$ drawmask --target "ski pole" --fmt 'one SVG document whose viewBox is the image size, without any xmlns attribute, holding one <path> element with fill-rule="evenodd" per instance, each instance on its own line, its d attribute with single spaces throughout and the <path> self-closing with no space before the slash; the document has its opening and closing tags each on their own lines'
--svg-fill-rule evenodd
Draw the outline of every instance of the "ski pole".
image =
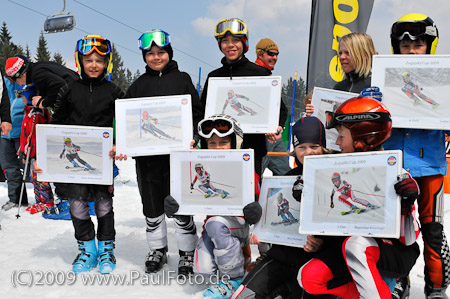
<svg viewBox="0 0 450 299">
<path fill-rule="evenodd" d="M 28 167 L 29 159 L 32 149 L 32 139 L 34 131 L 36 115 L 35 113 L 33 116 L 33 119 L 31 131 L 29 141 L 30 146 L 29 146 L 24 167 L 22 180 L 22 184 L 20 194 L 18 207 L 18 211 L 16 217 L 17 220 L 20 216 L 20 211 L 22 200 L 22 198 L 25 186 L 25 181 L 27 173 Z"/>
<path fill-rule="evenodd" d="M 253 101 L 249 99 L 248 100 L 248 101 L 263 109 L 265 108 L 263 107 L 255 102 L 256 101 Z"/>
<path fill-rule="evenodd" d="M 227 187 L 236 188 L 236 187 L 224 184 L 216 182 L 211 180 L 211 182 L 215 183 L 216 184 L 222 185 Z"/>
<path fill-rule="evenodd" d="M 79 151 L 82 152 L 89 154 L 94 155 L 98 157 L 103 157 L 100 155 L 96 154 L 85 151 L 80 149 Z"/>
</svg>

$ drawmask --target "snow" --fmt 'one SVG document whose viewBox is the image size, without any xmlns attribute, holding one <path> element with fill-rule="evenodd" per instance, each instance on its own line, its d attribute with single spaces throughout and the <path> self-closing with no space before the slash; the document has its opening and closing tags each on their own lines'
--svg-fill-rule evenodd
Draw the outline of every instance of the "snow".
<svg viewBox="0 0 450 299">
<path fill-rule="evenodd" d="M 71 221 L 46 220 L 39 214 L 31 215 L 22 208 L 20 212 L 21 217 L 16 220 L 17 209 L 6 211 L 0 211 L 0 266 L 0 287 L 2 298 L 97 298 L 101 296 L 107 298 L 138 298 L 142 297 L 161 298 L 201 298 L 206 285 L 193 283 L 178 284 L 175 278 L 178 260 L 178 251 L 174 235 L 174 228 L 172 220 L 168 219 L 169 249 L 169 262 L 158 275 L 147 275 L 144 271 L 144 260 L 148 250 L 145 237 L 145 222 L 142 212 L 142 207 L 136 181 L 134 161 L 131 159 L 125 162 L 119 162 L 120 178 L 124 180 L 131 179 L 126 185 L 116 181 L 114 203 L 116 230 L 116 247 L 117 269 L 110 275 L 101 275 L 96 268 L 85 275 L 78 275 L 75 283 L 70 271 L 72 262 L 78 253 Z M 410 275 L 412 288 L 410 299 L 423 298 L 423 269 L 424 265 L 423 258 L 419 257 Z M 447 235 L 450 235 L 450 195 L 446 195 L 445 206 L 445 227 Z M 0 206 L 8 200 L 6 183 L 0 183 Z M 27 182 L 27 190 L 30 202 L 35 202 L 32 198 L 32 185 Z M 197 229 L 200 234 L 203 218 L 196 217 Z M 108 283 L 104 281 L 84 282 L 82 279 L 111 279 Z M 257 247 L 252 247 L 253 259 L 257 256 Z M 125 278 L 123 284 L 111 280 Z"/>
</svg>

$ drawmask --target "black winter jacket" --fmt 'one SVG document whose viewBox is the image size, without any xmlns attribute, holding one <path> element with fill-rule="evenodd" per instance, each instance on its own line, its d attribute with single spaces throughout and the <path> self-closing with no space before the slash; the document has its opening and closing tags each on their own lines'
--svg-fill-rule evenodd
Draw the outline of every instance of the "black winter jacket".
<svg viewBox="0 0 450 299">
<path fill-rule="evenodd" d="M 360 76 L 353 71 L 349 73 L 348 73 L 343 81 L 339 82 L 335 85 L 333 89 L 338 90 L 349 92 L 358 93 L 360 93 L 363 89 L 371 86 L 371 74 L 367 77 Z"/>
<path fill-rule="evenodd" d="M 66 84 L 61 89 L 56 103 L 56 107 L 51 122 L 53 124 L 78 125 L 88 126 L 113 127 L 113 120 L 115 116 L 115 100 L 123 97 L 123 93 L 119 87 L 103 78 L 96 79 L 79 79 L 74 82 Z"/>
<path fill-rule="evenodd" d="M 0 121 L 2 122 L 6 122 L 11 123 L 10 98 L 9 100 L 9 98 L 7 88 L 4 79 L 3 71 L 0 71 L 2 79 L 1 77 L 2 83 L 1 81 L 2 86 L 2 90 L 0 102 Z M 1 70 L 5 69 L 4 68 L 4 67 L 0 65 Z"/>
<path fill-rule="evenodd" d="M 56 102 L 59 90 L 67 83 L 74 82 L 80 78 L 77 73 L 55 62 L 45 61 L 40 62 L 31 63 L 27 71 L 27 84 L 33 83 L 38 91 L 40 96 L 44 99 L 42 103 L 43 107 L 52 107 Z"/>
</svg>

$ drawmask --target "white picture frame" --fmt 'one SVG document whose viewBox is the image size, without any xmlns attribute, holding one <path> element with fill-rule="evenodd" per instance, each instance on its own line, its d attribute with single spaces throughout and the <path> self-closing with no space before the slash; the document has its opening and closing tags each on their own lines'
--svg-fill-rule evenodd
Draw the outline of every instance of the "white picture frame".
<svg viewBox="0 0 450 299">
<path fill-rule="evenodd" d="M 276 133 L 279 122 L 279 117 L 281 101 L 281 94 L 282 80 L 281 76 L 255 76 L 253 77 L 237 77 L 229 78 L 215 77 L 209 78 L 205 111 L 205 117 L 217 114 L 227 114 L 233 117 L 239 122 L 244 133 Z M 234 91 L 232 97 L 230 91 Z"/>
<path fill-rule="evenodd" d="M 37 164 L 44 172 L 36 174 L 38 181 L 65 183 L 96 184 L 101 185 L 111 185 L 113 182 L 113 160 L 109 158 L 109 152 L 112 148 L 113 144 L 113 129 L 109 127 L 101 127 L 62 125 L 36 124 L 36 148 Z"/>
<path fill-rule="evenodd" d="M 309 156 L 305 156 L 303 173 L 304 185 L 301 204 L 300 227 L 299 232 L 304 234 L 325 235 L 355 235 L 375 237 L 398 238 L 400 233 L 400 200 L 394 189 L 394 185 L 397 181 L 397 176 L 401 173 L 402 157 L 402 151 L 385 151 L 343 154 Z M 350 208 L 343 200 L 361 209 L 360 213 L 350 212 Z M 364 207 L 363 203 L 375 205 L 375 209 Z M 335 173 L 340 177 L 340 181 L 333 181 L 331 177 L 336 177 Z M 334 189 L 333 203 L 335 207 L 331 208 L 331 199 Z M 348 184 L 349 188 L 343 188 Z"/>
<path fill-rule="evenodd" d="M 182 215 L 208 215 L 243 216 L 243 207 L 254 200 L 255 177 L 254 172 L 254 154 L 253 149 L 247 149 L 245 150 L 197 150 L 175 151 L 170 154 L 170 178 L 171 194 L 177 201 L 180 207 L 177 214 Z M 202 172 L 196 180 L 195 164 L 202 164 L 204 170 L 209 174 L 209 178 L 210 184 L 208 185 L 204 179 L 205 172 Z M 193 189 L 189 188 L 194 181 Z M 228 193 L 225 198 L 224 192 Z M 206 192 L 210 195 L 205 196 Z"/>
<path fill-rule="evenodd" d="M 129 155 L 133 157 L 140 156 L 168 154 L 174 150 L 178 150 L 189 149 L 190 143 L 193 137 L 192 104 L 191 95 L 186 94 L 182 95 L 123 99 L 115 101 L 116 121 L 116 152 Z"/>
<path fill-rule="evenodd" d="M 318 87 L 314 87 L 313 96 L 311 102 L 314 106 L 314 113 L 311 115 L 316 117 L 321 120 L 324 126 L 326 126 L 326 111 L 334 112 L 340 104 L 351 98 L 359 96 L 359 94 L 330 89 L 322 88 Z M 332 149 L 336 151 L 340 151 L 340 148 L 335 142 L 337 138 L 338 134 L 337 130 L 334 128 L 326 129 L 326 136 L 327 148 Z"/>
<path fill-rule="evenodd" d="M 393 122 L 393 127 L 400 128 L 431 129 L 442 130 L 446 130 L 450 129 L 450 102 L 448 98 L 450 91 L 450 55 L 373 55 L 372 80 L 372 86 L 378 86 L 383 94 L 383 102 L 387 107 L 391 114 Z"/>
<path fill-rule="evenodd" d="M 259 222 L 255 224 L 253 234 L 256 235 L 259 241 L 273 244 L 277 244 L 296 247 L 303 247 L 306 243 L 307 235 L 299 234 L 300 203 L 295 200 L 292 195 L 292 187 L 298 176 L 274 176 L 272 177 L 267 177 L 263 179 L 260 193 L 259 202 L 262 208 L 262 216 Z M 286 209 L 279 209 L 279 206 Z M 277 201 L 280 197 L 281 202 Z M 286 206 L 285 199 L 288 203 Z"/>
</svg>

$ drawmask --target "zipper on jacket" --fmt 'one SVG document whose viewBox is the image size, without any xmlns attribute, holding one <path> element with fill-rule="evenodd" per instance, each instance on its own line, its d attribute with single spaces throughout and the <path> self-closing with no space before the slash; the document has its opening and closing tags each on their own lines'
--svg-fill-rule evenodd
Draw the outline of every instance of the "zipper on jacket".
<svg viewBox="0 0 450 299">
<path fill-rule="evenodd" d="M 159 77 L 162 77 L 162 71 L 159 72 Z"/>
</svg>

